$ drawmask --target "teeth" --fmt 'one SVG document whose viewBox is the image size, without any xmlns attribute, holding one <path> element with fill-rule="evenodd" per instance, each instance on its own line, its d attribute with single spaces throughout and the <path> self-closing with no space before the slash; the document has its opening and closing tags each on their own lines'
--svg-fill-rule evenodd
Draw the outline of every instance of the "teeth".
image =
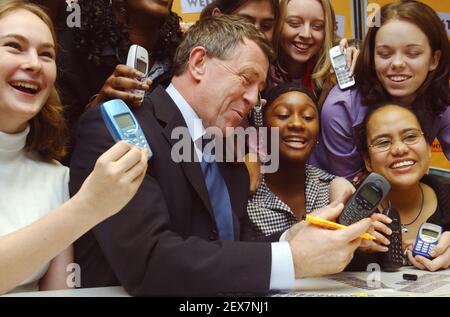
<svg viewBox="0 0 450 317">
<path fill-rule="evenodd" d="M 395 169 L 396 168 L 400 168 L 406 166 L 410 166 L 414 164 L 414 162 L 412 161 L 401 161 L 403 162 L 398 162 L 392 165 L 391 167 Z"/>
<path fill-rule="evenodd" d="M 311 47 L 311 45 L 309 44 L 295 44 L 296 47 L 300 49 L 307 49 Z"/>
<path fill-rule="evenodd" d="M 288 138 L 284 140 L 287 142 L 297 142 L 306 143 L 306 140 L 305 139 L 297 138 Z"/>
<path fill-rule="evenodd" d="M 389 77 L 392 81 L 399 82 L 409 79 L 409 76 L 389 76 Z"/>
<path fill-rule="evenodd" d="M 38 89 L 38 86 L 34 84 L 29 83 L 20 81 L 16 81 L 18 82 L 14 82 L 10 84 L 17 87 L 21 87 L 35 91 L 39 90 Z"/>
</svg>

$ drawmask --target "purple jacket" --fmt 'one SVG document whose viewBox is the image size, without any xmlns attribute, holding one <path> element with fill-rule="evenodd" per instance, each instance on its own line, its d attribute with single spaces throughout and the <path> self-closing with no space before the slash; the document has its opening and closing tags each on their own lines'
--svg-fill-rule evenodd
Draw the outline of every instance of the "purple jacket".
<svg viewBox="0 0 450 317">
<path fill-rule="evenodd" d="M 344 177 L 351 180 L 357 173 L 363 170 L 364 165 L 363 160 L 356 147 L 354 135 L 354 128 L 363 122 L 365 116 L 368 108 L 362 105 L 360 93 L 354 88 L 346 90 L 341 90 L 336 85 L 330 92 L 324 103 L 321 114 L 321 131 L 318 144 L 310 159 L 310 163 L 335 175 Z M 445 111 L 435 118 L 432 127 L 433 131 L 427 131 L 432 140 L 437 137 L 447 158 L 450 159 L 450 106 Z"/>
</svg>

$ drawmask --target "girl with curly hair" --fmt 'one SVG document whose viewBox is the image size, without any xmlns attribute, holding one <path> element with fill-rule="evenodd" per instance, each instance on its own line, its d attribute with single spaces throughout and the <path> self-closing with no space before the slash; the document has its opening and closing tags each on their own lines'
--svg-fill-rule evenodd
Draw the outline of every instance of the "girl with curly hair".
<svg viewBox="0 0 450 317">
<path fill-rule="evenodd" d="M 60 73 L 58 83 L 69 122 L 72 126 L 76 122 L 88 103 L 92 106 L 107 100 L 117 98 L 122 99 L 132 106 L 139 106 L 142 100 L 131 92 L 135 89 L 149 90 L 151 82 L 141 83 L 142 74 L 125 65 L 129 47 L 133 44 L 137 44 L 147 49 L 150 56 L 149 79 L 153 80 L 152 88 L 160 84 L 168 84 L 170 78 L 171 62 L 176 48 L 182 36 L 179 24 L 180 17 L 171 11 L 172 1 L 140 0 L 78 0 L 81 11 L 81 27 L 71 29 L 64 25 L 58 27 L 62 56 L 59 61 Z"/>
</svg>

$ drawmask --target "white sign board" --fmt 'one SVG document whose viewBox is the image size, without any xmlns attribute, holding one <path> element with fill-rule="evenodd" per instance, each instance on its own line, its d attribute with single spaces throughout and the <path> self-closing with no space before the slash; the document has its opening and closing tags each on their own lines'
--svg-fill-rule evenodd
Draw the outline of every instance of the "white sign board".
<svg viewBox="0 0 450 317">
<path fill-rule="evenodd" d="M 338 36 L 342 38 L 344 37 L 345 25 L 345 16 L 340 15 L 336 15 L 337 30 L 336 32 Z"/>
<path fill-rule="evenodd" d="M 438 14 L 442 22 L 443 23 L 446 30 L 448 36 L 450 36 L 450 13 L 440 12 L 438 12 Z"/>
<path fill-rule="evenodd" d="M 183 14 L 188 13 L 200 13 L 203 9 L 205 7 L 210 3 L 214 1 L 212 0 L 181 0 L 181 9 Z"/>
</svg>

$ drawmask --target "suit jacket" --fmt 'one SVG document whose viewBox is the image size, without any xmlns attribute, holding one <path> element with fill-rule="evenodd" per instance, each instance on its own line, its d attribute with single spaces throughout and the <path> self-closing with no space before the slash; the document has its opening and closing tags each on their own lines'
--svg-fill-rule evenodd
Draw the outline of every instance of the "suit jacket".
<svg viewBox="0 0 450 317">
<path fill-rule="evenodd" d="M 130 294 L 139 296 L 168 295 L 188 296 L 226 294 L 262 294 L 268 292 L 271 268 L 271 244 L 254 241 L 255 234 L 251 231 L 246 210 L 249 180 L 247 171 L 242 163 L 218 163 L 229 191 L 233 214 L 235 241 L 218 241 L 217 228 L 199 162 L 176 163 L 171 158 L 171 148 L 177 140 L 170 139 L 173 128 L 186 125 L 180 111 L 162 87 L 158 87 L 151 94 L 147 94 L 142 106 L 133 112 L 140 123 L 153 152 L 145 178 L 136 195 L 123 210 L 95 227 L 75 243 L 75 261 L 81 265 L 81 287 L 96 287 L 122 284 Z M 96 159 L 114 143 L 102 120 L 100 111 L 98 107 L 85 112 L 79 123 L 71 165 L 70 190 L 72 195 L 77 192 L 84 180 L 93 169 Z"/>
</svg>

